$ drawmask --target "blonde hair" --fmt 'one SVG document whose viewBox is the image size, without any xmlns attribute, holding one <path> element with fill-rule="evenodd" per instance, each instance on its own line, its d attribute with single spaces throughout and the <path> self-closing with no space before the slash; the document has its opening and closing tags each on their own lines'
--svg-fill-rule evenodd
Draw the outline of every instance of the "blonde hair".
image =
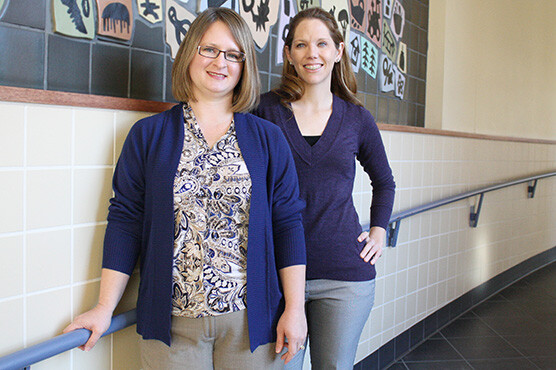
<svg viewBox="0 0 556 370">
<path fill-rule="evenodd" d="M 260 83 L 253 38 L 245 21 L 235 11 L 225 8 L 208 8 L 199 15 L 192 23 L 181 44 L 172 68 L 172 92 L 175 99 L 181 102 L 196 101 L 192 88 L 193 84 L 189 72 L 189 66 L 197 52 L 197 48 L 204 34 L 213 23 L 220 21 L 228 27 L 240 49 L 246 55 L 241 76 L 233 92 L 232 105 L 232 112 L 249 112 L 257 106 L 260 93 Z"/>
<path fill-rule="evenodd" d="M 281 98 L 282 103 L 287 106 L 289 103 L 299 100 L 303 95 L 305 91 L 304 84 L 292 65 L 287 62 L 286 53 L 286 48 L 291 48 L 296 29 L 303 20 L 310 19 L 316 19 L 322 21 L 324 25 L 328 28 L 330 35 L 337 49 L 340 47 L 340 43 L 344 42 L 343 37 L 333 16 L 322 8 L 315 7 L 306 9 L 300 12 L 292 18 L 289 27 L 289 31 L 285 41 L 283 53 L 283 69 L 281 83 L 279 87 L 275 90 Z M 339 62 L 335 64 L 332 71 L 331 90 L 332 93 L 349 102 L 362 106 L 357 96 L 357 84 L 355 76 L 351 67 L 351 63 L 348 54 L 345 49 Z"/>
</svg>

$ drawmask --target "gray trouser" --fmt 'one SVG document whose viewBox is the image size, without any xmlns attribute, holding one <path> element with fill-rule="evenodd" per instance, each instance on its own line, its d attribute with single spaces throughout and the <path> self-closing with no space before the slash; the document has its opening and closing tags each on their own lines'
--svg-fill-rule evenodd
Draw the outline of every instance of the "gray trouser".
<svg viewBox="0 0 556 370">
<path fill-rule="evenodd" d="M 140 340 L 141 359 L 143 370 L 152 369 L 162 370 L 179 369 L 211 370 L 216 369 L 282 369 L 284 363 L 275 352 L 275 343 L 271 343 L 258 347 L 252 354 L 249 347 L 249 341 L 246 310 L 240 311 L 219 316 L 193 319 L 181 317 L 172 317 L 171 337 L 172 343 L 171 348 L 157 340 Z"/>
<path fill-rule="evenodd" d="M 318 279 L 320 280 L 308 280 L 306 284 L 306 308 L 308 324 L 311 364 L 312 369 L 318 370 L 325 369 L 353 369 L 358 343 L 364 326 L 369 316 L 374 303 L 375 285 L 375 280 L 355 282 Z M 303 369 L 304 351 L 299 351 L 295 358 L 286 365 L 285 369 L 292 370 Z"/>
</svg>

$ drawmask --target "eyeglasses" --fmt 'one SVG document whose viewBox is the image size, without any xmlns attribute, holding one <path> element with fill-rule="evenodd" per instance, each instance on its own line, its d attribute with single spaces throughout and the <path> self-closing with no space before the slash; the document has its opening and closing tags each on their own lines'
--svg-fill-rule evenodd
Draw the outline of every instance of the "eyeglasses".
<svg viewBox="0 0 556 370">
<path fill-rule="evenodd" d="M 224 54 L 224 58 L 228 61 L 236 63 L 242 63 L 245 59 L 245 53 L 238 51 L 230 50 L 226 51 L 222 50 L 209 46 L 202 46 L 198 45 L 198 53 L 202 56 L 213 59 L 215 59 L 222 53 Z"/>
</svg>

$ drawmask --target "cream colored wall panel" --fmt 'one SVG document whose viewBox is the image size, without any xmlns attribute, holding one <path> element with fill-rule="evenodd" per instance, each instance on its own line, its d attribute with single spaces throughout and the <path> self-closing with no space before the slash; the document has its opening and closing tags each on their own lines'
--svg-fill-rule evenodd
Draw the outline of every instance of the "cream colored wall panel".
<svg viewBox="0 0 556 370">
<path fill-rule="evenodd" d="M 14 351 L 22 349 L 24 345 L 24 305 L 23 298 L 17 298 L 19 299 L 5 300 L 0 302 L 0 326 L 2 329 L 2 334 L 0 337 L 0 356 L 6 355 Z"/>
<path fill-rule="evenodd" d="M 9 167 L 14 166 L 22 166 L 24 163 L 24 125 L 25 109 L 23 104 L 9 104 L 0 102 L 0 131 L 3 135 L 0 135 L 0 166 L 5 166 Z"/>
<path fill-rule="evenodd" d="M 71 317 L 71 311 L 70 288 L 64 288 L 43 293 L 31 295 L 26 298 L 26 331 L 27 345 L 33 345 L 60 334 L 65 327 L 70 323 Z"/>
<path fill-rule="evenodd" d="M 77 285 L 72 287 L 72 310 L 74 318 L 79 315 L 93 308 L 98 303 L 98 299 L 100 288 L 100 284 L 99 280 L 94 282 Z"/>
<path fill-rule="evenodd" d="M 74 180 L 74 199 L 73 203 L 74 215 L 74 224 L 106 221 L 108 212 L 109 200 L 112 195 L 112 190 L 111 186 L 112 178 L 112 169 L 100 168 L 102 169 L 76 169 L 73 174 Z"/>
<path fill-rule="evenodd" d="M 30 105 L 27 109 L 27 141 L 26 145 L 27 155 L 27 165 L 32 166 L 62 166 L 71 164 L 72 118 L 72 109 L 53 106 Z"/>
<path fill-rule="evenodd" d="M 102 252 L 105 229 L 105 226 L 89 226 L 85 227 L 79 227 L 74 229 L 73 274 L 74 282 L 82 282 L 94 279 L 100 278 L 102 259 Z"/>
<path fill-rule="evenodd" d="M 32 229 L 66 225 L 70 224 L 71 218 L 71 209 L 70 205 L 71 193 L 71 183 L 70 170 L 35 170 L 27 172 L 26 201 L 26 208 L 27 228 Z"/>
<path fill-rule="evenodd" d="M 116 145 L 115 150 L 115 161 L 119 157 L 124 142 L 126 137 L 134 123 L 139 120 L 146 117 L 153 115 L 152 113 L 140 112 L 118 111 L 115 114 L 115 141 Z"/>
<path fill-rule="evenodd" d="M 24 178 L 23 171 L 6 171 L 4 172 L 0 172 L 0 202 L 1 206 L 0 221 L 0 233 L 22 231 L 24 223 L 23 210 L 24 198 L 23 194 L 24 186 Z"/>
<path fill-rule="evenodd" d="M 66 352 L 59 355 L 35 364 L 32 367 L 33 370 L 54 370 L 69 369 L 71 365 L 71 358 L 69 352 Z"/>
<path fill-rule="evenodd" d="M 85 352 L 78 349 L 73 350 L 73 369 L 86 370 L 111 370 L 111 360 L 112 340 L 111 336 L 100 338 L 91 351 Z"/>
<path fill-rule="evenodd" d="M 114 112 L 102 110 L 92 112 L 87 109 L 75 109 L 74 123 L 74 142 L 75 148 L 74 153 L 74 165 L 112 165 L 114 162 Z"/>
<path fill-rule="evenodd" d="M 23 293 L 24 275 L 24 269 L 21 267 L 24 266 L 24 249 L 23 236 L 13 236 L 11 237 L 0 237 L 0 261 L 3 261 L 0 270 L 0 299 L 6 298 L 18 295 Z"/>
<path fill-rule="evenodd" d="M 55 231 L 31 233 L 27 236 L 26 255 L 26 288 L 27 292 L 33 292 L 46 289 L 58 287 L 69 284 L 71 279 L 71 270 L 67 267 L 71 265 L 71 230 L 56 230 Z"/>
</svg>

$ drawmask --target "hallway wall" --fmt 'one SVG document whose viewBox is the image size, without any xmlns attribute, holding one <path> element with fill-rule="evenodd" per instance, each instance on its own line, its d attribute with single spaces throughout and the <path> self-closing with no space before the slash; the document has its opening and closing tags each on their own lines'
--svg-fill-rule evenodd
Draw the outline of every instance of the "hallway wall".
<svg viewBox="0 0 556 370">
<path fill-rule="evenodd" d="M 467 0 L 463 1 L 445 0 L 429 0 L 429 39 L 427 59 L 427 81 L 425 127 L 473 133 L 556 140 L 556 50 L 553 46 L 556 33 L 554 22 L 556 15 L 556 2 L 549 0 L 526 1 L 516 0 Z"/>
<path fill-rule="evenodd" d="M 5 334 L 0 337 L 0 356 L 59 334 L 74 316 L 94 305 L 98 291 L 103 236 L 113 168 L 126 134 L 133 122 L 148 113 L 0 102 L 0 257 L 3 267 L 0 271 L 0 324 Z M 375 306 L 360 341 L 357 360 L 361 359 L 432 312 L 498 273 L 530 257 L 556 245 L 556 178 L 539 181 L 535 199 L 527 199 L 525 184 L 486 195 L 478 229 L 468 228 L 468 213 L 472 200 L 459 202 L 402 222 L 398 246 L 386 250 L 378 265 L 377 293 Z M 485 140 L 382 130 L 383 137 L 397 182 L 396 212 L 437 199 L 492 183 L 556 169 L 556 145 Z M 103 339 L 90 354 L 74 350 L 37 365 L 33 369 L 111 369 L 137 368 L 137 336 L 133 327 Z M 370 187 L 359 167 L 353 194 L 362 223 L 368 223 L 368 208 L 371 198 Z M 134 308 L 137 279 L 134 275 L 119 311 Z"/>
</svg>

